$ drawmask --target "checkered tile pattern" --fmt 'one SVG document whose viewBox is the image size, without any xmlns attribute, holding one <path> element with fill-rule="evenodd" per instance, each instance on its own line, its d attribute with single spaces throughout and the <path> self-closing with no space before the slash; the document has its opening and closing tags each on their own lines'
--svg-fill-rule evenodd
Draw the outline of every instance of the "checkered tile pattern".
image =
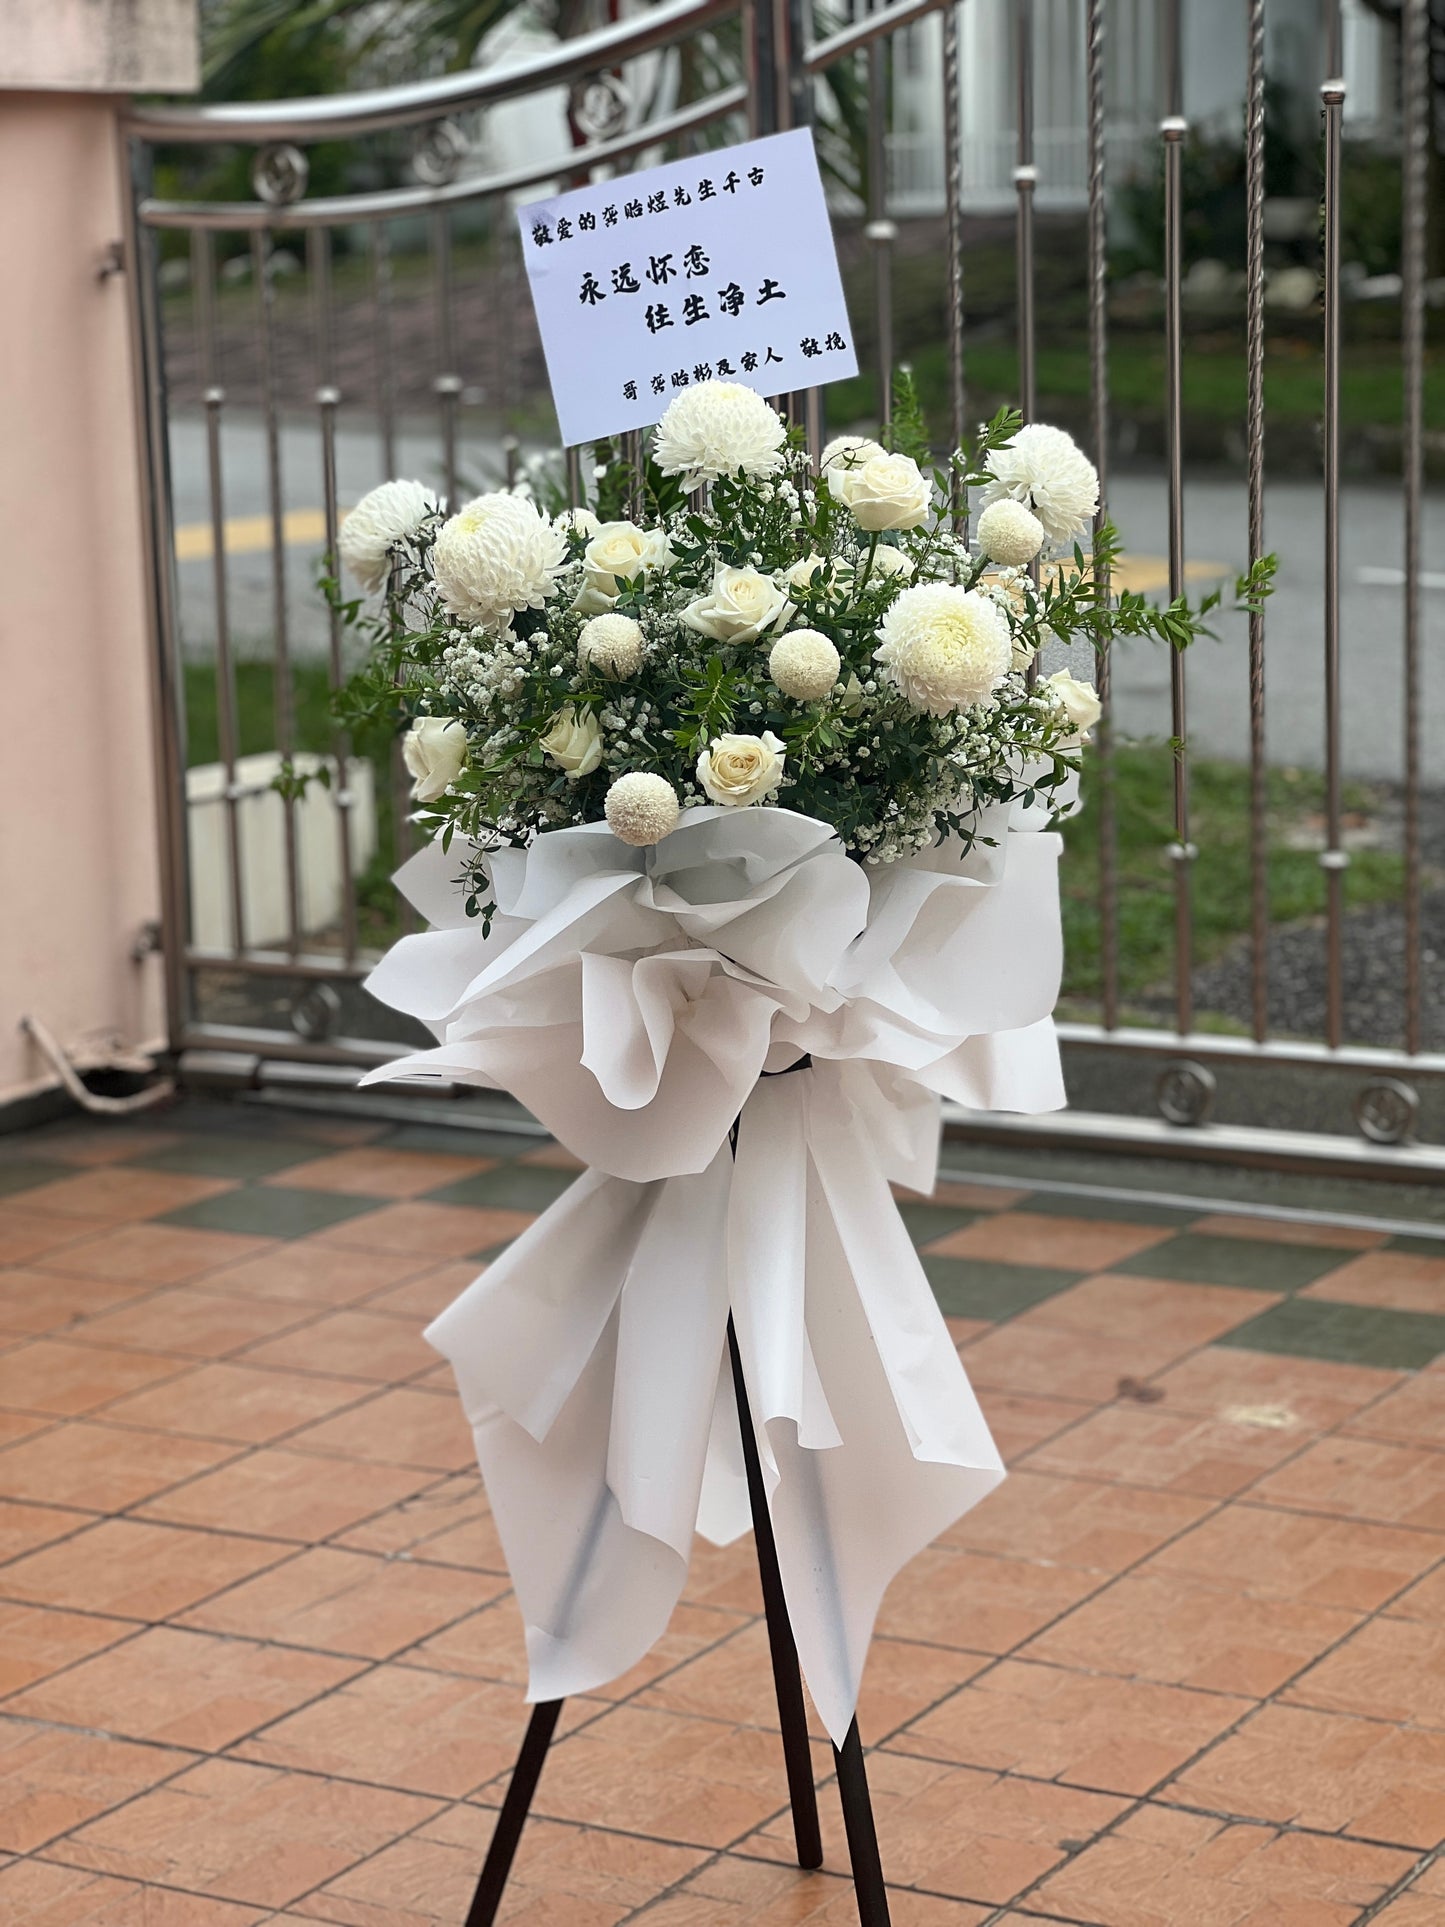
<svg viewBox="0 0 1445 1927">
<path fill-rule="evenodd" d="M 57 1126 L 0 1145 L 0 1919 L 37 1927 L 459 1926 L 525 1724 L 521 1629 L 451 1382 L 419 1331 L 572 1177 L 566 1155 L 538 1141 L 193 1103 L 142 1124 Z M 1294 1224 L 960 1182 L 902 1206 L 1014 1477 L 907 1569 L 885 1601 L 860 1708 L 896 1927 L 1329 1927 L 1445 1925 L 1445 1491 L 1445 1246 L 1368 1229 Z M 672 1629 L 632 1675 L 567 1707 L 506 1907 L 516 1927 L 832 1927 L 855 1920 L 836 1799 L 823 1787 L 827 1869 L 807 1876 L 790 1865 L 790 1834 L 756 1577 L 748 1544 L 699 1553 Z"/>
</svg>

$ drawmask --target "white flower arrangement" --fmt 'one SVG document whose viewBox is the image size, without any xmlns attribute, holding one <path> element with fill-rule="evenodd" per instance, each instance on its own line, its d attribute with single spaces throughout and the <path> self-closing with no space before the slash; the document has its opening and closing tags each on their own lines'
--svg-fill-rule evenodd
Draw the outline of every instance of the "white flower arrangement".
<svg viewBox="0 0 1445 1927">
<path fill-rule="evenodd" d="M 938 470 L 905 385 L 888 446 L 856 435 L 831 441 L 815 467 L 777 413 L 750 390 L 711 381 L 678 397 L 655 432 L 652 459 L 634 470 L 614 451 L 594 469 L 596 500 L 547 516 L 530 496 L 487 494 L 444 521 L 432 501 L 387 485 L 353 509 L 343 556 L 365 589 L 387 588 L 383 608 L 346 607 L 371 638 L 370 662 L 345 693 L 339 714 L 352 726 L 386 720 L 411 722 L 405 753 L 425 825 L 474 849 L 526 844 L 546 829 L 604 820 L 624 843 L 643 848 L 667 837 L 690 807 L 782 807 L 828 822 L 855 859 L 886 864 L 951 837 L 971 840 L 987 805 L 1048 798 L 1077 768 L 1099 708 L 1091 686 L 1069 673 L 1035 682 L 1033 661 L 1046 638 L 1101 652 L 1116 634 L 1149 635 L 1182 648 L 1220 597 L 1157 606 L 1102 586 L 1118 547 L 1109 526 L 1090 532 L 1099 490 L 1093 466 L 1065 433 L 1002 414 Z M 488 913 L 484 869 L 467 860 L 468 909 Z M 972 489 L 985 495 L 974 547 L 959 532 Z M 1238 585 L 1244 604 L 1268 592 L 1268 561 Z"/>
</svg>

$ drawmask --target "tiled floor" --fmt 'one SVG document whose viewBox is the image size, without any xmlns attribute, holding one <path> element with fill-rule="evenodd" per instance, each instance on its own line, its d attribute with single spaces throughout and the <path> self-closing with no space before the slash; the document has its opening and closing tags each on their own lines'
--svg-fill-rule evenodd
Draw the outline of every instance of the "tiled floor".
<svg viewBox="0 0 1445 1927">
<path fill-rule="evenodd" d="M 64 1125 L 0 1141 L 0 1758 L 0 1921 L 31 1927 L 247 1927 L 266 1921 L 364 1927 L 459 1927 L 525 1722 L 520 1627 L 448 1374 L 418 1337 L 427 1320 L 570 1179 L 564 1156 L 532 1141 L 195 1103 L 139 1125 Z M 903 1207 L 1015 1475 L 904 1573 L 886 1600 L 860 1708 L 896 1927 L 1349 1927 L 1445 1927 L 1445 1488 L 1445 1245 L 1375 1229 L 1293 1224 L 972 1181 Z M 699 1549 L 686 1600 L 664 1642 L 627 1680 L 567 1707 L 506 1907 L 518 1927 L 835 1927 L 855 1920 L 832 1783 L 823 1786 L 827 1871 L 805 1876 L 789 1864 L 790 1836 L 751 1547 Z"/>
</svg>

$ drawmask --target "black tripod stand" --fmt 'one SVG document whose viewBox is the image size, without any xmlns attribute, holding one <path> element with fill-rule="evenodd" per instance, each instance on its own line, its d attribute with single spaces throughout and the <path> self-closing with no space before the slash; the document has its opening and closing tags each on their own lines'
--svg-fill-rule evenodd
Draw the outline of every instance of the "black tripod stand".
<svg viewBox="0 0 1445 1927">
<path fill-rule="evenodd" d="M 735 1330 L 730 1314 L 727 1333 L 781 1728 L 784 1758 L 799 1866 L 810 1869 L 821 1867 L 823 1854 L 797 1651 L 783 1595 L 778 1559 Z M 464 1927 L 493 1927 L 563 1702 L 540 1702 L 533 1712 Z M 858 1726 L 854 1718 L 841 1748 L 833 1748 L 861 1927 L 889 1927 L 890 1917 Z"/>
</svg>

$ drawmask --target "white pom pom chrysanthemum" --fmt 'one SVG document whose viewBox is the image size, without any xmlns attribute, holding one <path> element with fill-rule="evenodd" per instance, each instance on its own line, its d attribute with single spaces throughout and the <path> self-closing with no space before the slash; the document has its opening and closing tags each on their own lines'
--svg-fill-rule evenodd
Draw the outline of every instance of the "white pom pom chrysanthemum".
<svg viewBox="0 0 1445 1927">
<path fill-rule="evenodd" d="M 660 775 L 644 772 L 630 772 L 616 779 L 608 790 L 604 804 L 605 820 L 619 840 L 633 847 L 646 847 L 658 843 L 676 827 L 680 811 L 679 799 L 671 785 Z"/>
<path fill-rule="evenodd" d="M 368 492 L 344 518 L 337 538 L 341 559 L 367 594 L 381 590 L 387 579 L 396 545 L 415 536 L 424 520 L 440 508 L 436 496 L 419 481 L 392 480 Z"/>
<path fill-rule="evenodd" d="M 985 463 L 995 479 L 984 488 L 982 500 L 986 507 L 1007 497 L 1030 508 L 1041 523 L 1048 539 L 1055 544 L 1068 544 L 1087 526 L 1098 505 L 1099 488 L 1097 471 L 1065 431 L 1045 424 L 1030 424 L 1022 428 L 1009 446 L 991 451 Z"/>
<path fill-rule="evenodd" d="M 1010 669 L 1012 639 L 1005 617 L 989 596 L 944 583 L 918 585 L 904 591 L 883 617 L 875 658 L 912 707 L 940 715 L 984 701 Z"/>
<path fill-rule="evenodd" d="M 609 613 L 594 617 L 584 624 L 579 634 L 577 647 L 579 663 L 585 667 L 594 668 L 607 678 L 619 678 L 632 675 L 640 665 L 644 652 L 643 632 L 636 620 L 623 614 Z"/>
<path fill-rule="evenodd" d="M 1023 567 L 1037 556 L 1046 539 L 1043 523 L 1022 502 L 1004 496 L 989 505 L 980 516 L 977 528 L 979 550 L 991 561 L 1004 567 Z"/>
<path fill-rule="evenodd" d="M 687 389 L 672 401 L 655 430 L 654 457 L 663 474 L 681 476 L 689 491 L 740 471 L 754 480 L 774 474 L 782 467 L 786 428 L 781 418 L 758 393 L 740 384 L 712 380 Z"/>
<path fill-rule="evenodd" d="M 812 629 L 800 629 L 782 636 L 772 647 L 769 657 L 769 676 L 782 694 L 801 701 L 819 700 L 834 688 L 842 666 L 839 652 L 830 640 L 820 632 Z"/>
<path fill-rule="evenodd" d="M 523 497 L 497 492 L 477 497 L 443 525 L 431 554 L 432 569 L 446 606 L 454 615 L 495 633 L 504 630 L 517 610 L 541 607 L 552 593 L 567 556 L 567 536 Z"/>
</svg>

